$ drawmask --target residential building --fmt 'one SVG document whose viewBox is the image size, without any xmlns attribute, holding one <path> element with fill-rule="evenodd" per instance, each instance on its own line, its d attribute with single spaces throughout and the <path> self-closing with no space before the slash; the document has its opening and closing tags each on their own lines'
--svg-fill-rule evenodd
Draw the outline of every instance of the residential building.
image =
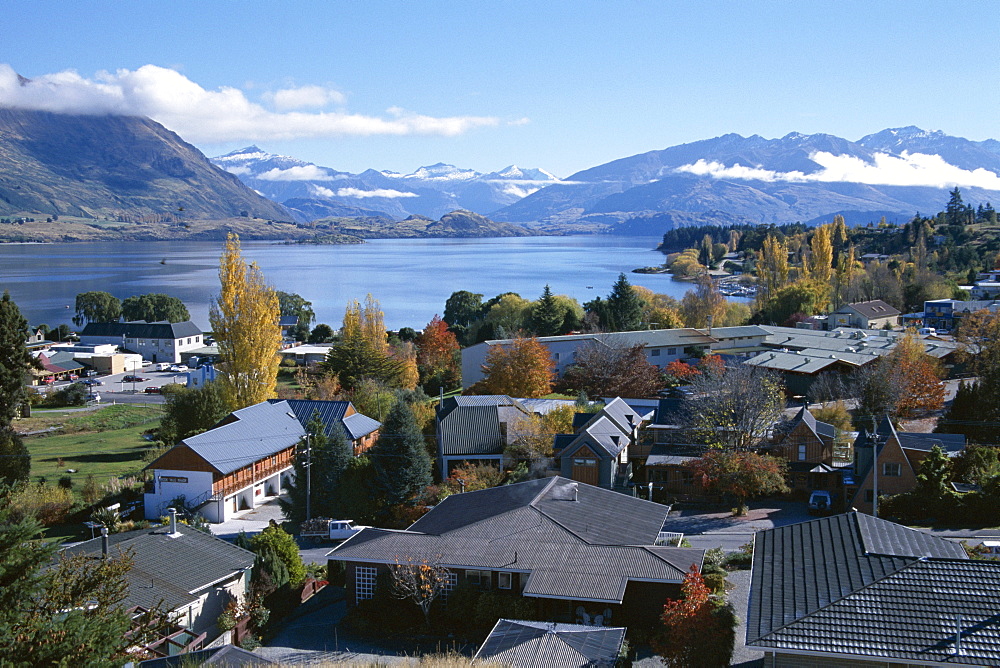
<svg viewBox="0 0 1000 668">
<path fill-rule="evenodd" d="M 835 461 L 834 456 L 836 429 L 833 425 L 817 420 L 805 405 L 799 412 L 787 426 L 769 449 L 770 454 L 781 457 L 788 461 L 789 477 L 789 487 L 794 491 L 805 493 L 815 490 L 828 490 L 836 497 L 840 495 L 843 482 L 842 473 L 849 463 Z"/>
<path fill-rule="evenodd" d="M 399 561 L 430 561 L 450 569 L 449 589 L 462 582 L 488 589 L 508 590 L 534 601 L 538 620 L 572 623 L 586 614 L 591 621 L 600 614 L 604 623 L 626 626 L 655 624 L 666 598 L 678 598 L 685 573 L 694 565 L 700 568 L 705 551 L 657 545 L 669 507 L 559 477 L 553 477 L 449 496 L 405 531 L 366 528 L 333 550 L 327 557 L 345 564 L 347 603 L 349 607 L 374 596 L 380 574 Z"/>
<path fill-rule="evenodd" d="M 165 321 L 153 322 L 135 321 L 131 322 L 88 323 L 80 334 L 80 342 L 85 345 L 114 344 L 127 351 L 142 355 L 143 359 L 154 362 L 167 362 L 175 364 L 182 361 L 182 353 L 204 347 L 202 330 L 190 321 L 172 323 Z"/>
<path fill-rule="evenodd" d="M 283 360 L 293 360 L 297 366 L 312 366 L 323 362 L 329 354 L 332 344 L 320 344 L 318 345 L 298 345 L 283 349 L 279 353 Z"/>
<path fill-rule="evenodd" d="M 478 395 L 474 396 L 457 396 L 444 399 L 436 409 L 437 464 L 442 478 L 448 478 L 454 465 L 464 462 L 487 463 L 501 468 L 505 449 L 516 440 L 518 424 L 531 417 L 531 412 L 517 400 L 505 395 Z"/>
<path fill-rule="evenodd" d="M 598 666 L 612 668 L 617 665 L 626 632 L 625 627 L 606 627 L 586 625 L 499 619 L 473 659 L 473 663 L 495 664 L 525 668 L 588 668 Z"/>
<path fill-rule="evenodd" d="M 637 452 L 640 441 L 640 429 L 652 416 L 650 411 L 639 412 L 621 398 L 616 397 L 595 413 L 577 413 L 579 425 L 573 438 L 557 437 L 555 444 L 556 465 L 562 476 L 581 482 L 610 489 L 624 490 L 632 479 L 632 458 L 645 460 L 644 453 Z"/>
<path fill-rule="evenodd" d="M 970 560 L 960 544 L 862 514 L 853 512 L 755 533 L 746 636 L 747 646 L 764 651 L 764 667 L 841 666 L 858 668 L 961 665 L 983 666 L 1000 664 L 1000 618 L 996 615 L 1000 600 L 1000 562 Z"/>
<path fill-rule="evenodd" d="M 305 426 L 317 410 L 328 433 L 339 427 L 348 438 L 356 455 L 365 451 L 375 440 L 380 423 L 356 412 L 350 402 L 300 401 L 270 400 L 233 412 L 211 430 L 186 438 L 145 467 L 153 473 L 144 496 L 146 519 L 157 519 L 180 498 L 186 508 L 200 513 L 211 522 L 223 522 L 278 495 L 292 477 L 295 452 L 305 435 Z"/>
<path fill-rule="evenodd" d="M 177 522 L 175 512 L 167 525 L 113 534 L 78 543 L 63 550 L 67 555 L 85 555 L 96 560 L 129 552 L 134 563 L 127 575 L 128 591 L 123 604 L 130 609 L 152 610 L 158 607 L 173 616 L 180 628 L 164 639 L 159 654 L 175 654 L 184 649 L 198 649 L 199 642 L 217 635 L 216 620 L 229 603 L 244 598 L 248 588 L 255 554 L 214 536 Z"/>
<path fill-rule="evenodd" d="M 894 327 L 898 324 L 898 318 L 902 312 L 881 300 L 872 300 L 863 302 L 848 304 L 840 307 L 831 314 L 831 323 L 833 327 L 851 327 L 861 329 L 879 329 L 887 326 Z"/>
<path fill-rule="evenodd" d="M 910 491 L 916 487 L 916 477 L 920 464 L 927 456 L 934 445 L 938 445 L 950 456 L 955 456 L 965 448 L 965 436 L 956 434 L 929 434 L 897 431 L 889 418 L 885 416 L 874 433 L 867 431 L 860 432 L 854 444 L 854 458 L 853 471 L 844 473 L 844 491 L 847 507 L 871 514 L 874 509 L 875 497 L 893 495 Z"/>
</svg>

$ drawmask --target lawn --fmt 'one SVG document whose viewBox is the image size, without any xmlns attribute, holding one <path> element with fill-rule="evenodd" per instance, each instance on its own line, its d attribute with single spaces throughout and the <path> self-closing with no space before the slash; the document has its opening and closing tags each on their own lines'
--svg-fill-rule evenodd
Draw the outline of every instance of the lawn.
<svg viewBox="0 0 1000 668">
<path fill-rule="evenodd" d="M 143 466 L 142 455 L 152 444 L 143 438 L 143 433 L 154 426 L 162 415 L 162 410 L 154 407 L 123 405 L 113 405 L 94 411 L 41 416 L 30 420 L 52 421 L 45 426 L 61 425 L 62 429 L 55 434 L 24 438 L 32 458 L 32 477 L 37 480 L 40 475 L 52 482 L 65 475 L 70 475 L 75 487 L 79 487 L 90 473 L 102 484 L 109 478 L 137 472 Z M 75 469 L 76 473 L 68 474 L 66 469 Z"/>
</svg>

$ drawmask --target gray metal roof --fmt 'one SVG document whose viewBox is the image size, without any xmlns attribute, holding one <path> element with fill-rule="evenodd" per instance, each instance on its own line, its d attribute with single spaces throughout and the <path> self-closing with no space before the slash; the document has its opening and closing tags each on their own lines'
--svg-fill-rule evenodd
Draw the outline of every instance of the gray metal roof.
<svg viewBox="0 0 1000 668">
<path fill-rule="evenodd" d="M 266 401 L 231 413 L 220 425 L 206 432 L 189 437 L 182 442 L 223 474 L 230 473 L 261 459 L 275 454 L 295 445 L 306 433 L 287 401 L 270 402 Z"/>
<path fill-rule="evenodd" d="M 381 423 L 367 416 L 360 413 L 355 413 L 348 416 L 343 419 L 343 424 L 348 436 L 352 440 L 356 440 L 368 435 L 377 430 L 381 427 Z"/>
<path fill-rule="evenodd" d="M 923 433 L 911 432 L 896 432 L 901 447 L 905 449 L 925 451 L 929 452 L 935 445 L 940 446 L 946 453 L 952 456 L 962 451 L 966 445 L 966 439 L 964 434 Z"/>
<path fill-rule="evenodd" d="M 496 405 L 455 406 L 438 422 L 438 435 L 440 439 L 442 455 L 493 455 L 503 453 L 505 442 L 500 424 L 500 416 Z"/>
<path fill-rule="evenodd" d="M 283 400 L 271 399 L 269 403 L 277 403 L 284 401 L 303 427 L 307 426 L 314 413 L 318 413 L 320 419 L 324 425 L 326 435 L 330 436 L 337 427 L 341 428 L 351 441 L 367 435 L 381 427 L 381 423 L 373 419 L 358 413 L 347 415 L 348 410 L 353 409 L 350 401 L 293 400 Z"/>
<path fill-rule="evenodd" d="M 403 532 L 366 528 L 330 553 L 330 558 L 347 561 L 390 563 L 401 557 L 426 558 L 450 567 L 502 569 L 530 573 L 524 593 L 530 596 L 621 602 L 629 579 L 680 582 L 692 564 L 701 565 L 704 553 L 700 550 L 651 546 L 658 536 L 668 509 L 664 506 L 558 477 L 450 496 Z"/>
<path fill-rule="evenodd" d="M 959 544 L 855 512 L 756 533 L 748 617 L 747 645 L 811 653 L 820 652 L 909 660 L 917 663 L 939 661 L 959 663 L 994 664 L 1000 657 L 1000 621 L 995 615 L 1000 606 L 1000 563 L 970 561 Z M 953 657 L 956 619 L 959 612 L 964 618 L 962 645 L 966 656 Z"/>
<path fill-rule="evenodd" d="M 92 336 L 158 339 L 176 339 L 201 335 L 203 331 L 191 321 L 172 323 L 165 321 L 159 321 L 150 323 L 145 321 L 103 323 L 99 322 L 88 323 L 79 336 Z"/>
<path fill-rule="evenodd" d="M 129 607 L 138 605 L 150 610 L 162 600 L 167 610 L 174 610 L 194 602 L 199 596 L 196 592 L 252 566 L 255 554 L 207 533 L 179 524 L 177 528 L 180 535 L 171 537 L 168 526 L 109 535 L 111 556 L 127 550 L 133 553 L 133 566 L 127 576 L 129 588 L 125 604 Z M 101 538 L 95 538 L 67 548 L 65 552 L 73 555 L 82 553 L 101 559 Z"/>
<path fill-rule="evenodd" d="M 564 450 L 564 455 L 571 455 L 581 445 L 586 444 L 596 446 L 612 459 L 616 457 L 629 445 L 630 439 L 628 434 L 623 432 L 621 428 L 607 416 L 599 413 L 597 419 L 586 426 Z"/>
<path fill-rule="evenodd" d="M 568 624 L 500 619 L 474 657 L 474 661 L 491 662 L 519 668 L 583 668 L 593 666 L 615 666 L 623 643 L 626 629 L 622 627 L 602 627 Z"/>
<path fill-rule="evenodd" d="M 575 341 L 589 341 L 606 342 L 630 346 L 641 344 L 645 347 L 680 347 L 690 345 L 709 345 L 717 340 L 696 329 L 690 328 L 643 330 L 604 333 L 575 334 L 558 336 L 538 337 L 538 341 L 542 343 L 551 343 Z M 513 343 L 513 339 L 487 340 L 486 345 L 503 345 Z"/>
<path fill-rule="evenodd" d="M 852 311 L 867 318 L 878 318 L 895 316 L 900 314 L 899 310 L 881 300 L 873 300 L 869 301 L 846 304 L 835 312 L 843 312 Z"/>
</svg>

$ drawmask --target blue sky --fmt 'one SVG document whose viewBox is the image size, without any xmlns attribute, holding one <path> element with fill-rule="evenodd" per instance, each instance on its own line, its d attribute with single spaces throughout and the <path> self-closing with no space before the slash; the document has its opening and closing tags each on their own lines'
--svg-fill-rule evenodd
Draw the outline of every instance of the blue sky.
<svg viewBox="0 0 1000 668">
<path fill-rule="evenodd" d="M 489 172 L 511 164 L 544 168 L 561 177 L 620 157 L 733 132 L 775 137 L 792 132 L 824 132 L 852 139 L 889 127 L 915 125 L 973 139 L 1000 138 L 1000 62 L 994 39 L 1000 28 L 1000 2 L 687 2 L 450 2 L 296 2 L 103 2 L 6 0 L 0 63 L 29 78 L 60 83 L 71 95 L 43 90 L 14 104 L 52 108 L 116 109 L 151 115 L 211 155 L 252 144 L 349 172 L 373 168 L 406 172 L 440 161 Z M 10 104 L 12 92 L 0 70 L 0 104 Z"/>
</svg>

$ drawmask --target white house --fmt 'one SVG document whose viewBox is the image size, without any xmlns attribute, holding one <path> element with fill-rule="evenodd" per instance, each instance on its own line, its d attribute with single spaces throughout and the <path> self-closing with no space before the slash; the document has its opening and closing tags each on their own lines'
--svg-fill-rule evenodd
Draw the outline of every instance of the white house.
<svg viewBox="0 0 1000 668">
<path fill-rule="evenodd" d="M 139 354 L 147 361 L 177 363 L 183 361 L 180 354 L 204 347 L 203 333 L 193 322 L 187 321 L 178 323 L 136 321 L 121 323 L 88 323 L 80 334 L 80 342 L 84 345 L 114 344 L 130 352 Z"/>
</svg>

